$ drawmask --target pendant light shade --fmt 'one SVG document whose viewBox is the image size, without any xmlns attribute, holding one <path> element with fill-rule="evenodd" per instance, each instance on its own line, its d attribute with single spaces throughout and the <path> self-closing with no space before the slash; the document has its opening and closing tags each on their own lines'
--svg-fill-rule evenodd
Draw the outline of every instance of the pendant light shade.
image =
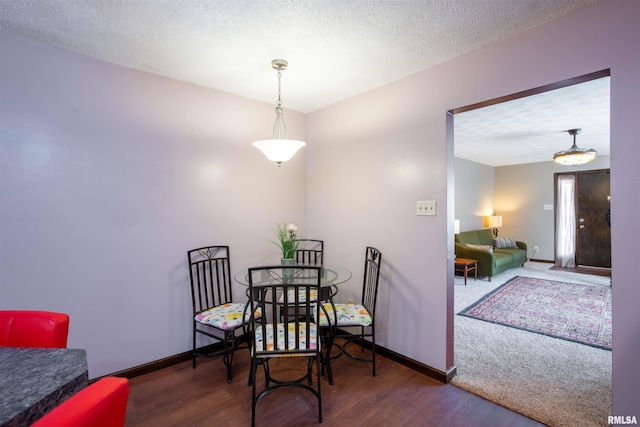
<svg viewBox="0 0 640 427">
<path fill-rule="evenodd" d="M 267 139 L 253 142 L 252 145 L 262 151 L 269 160 L 280 163 L 291 159 L 299 149 L 306 145 L 305 142 L 297 140 L 281 139 Z"/>
<path fill-rule="evenodd" d="M 559 152 L 555 154 L 553 158 L 556 163 L 568 166 L 575 166 L 585 164 L 594 160 L 597 156 L 597 152 L 592 149 L 585 149 L 579 148 L 576 144 L 576 135 L 580 133 L 582 129 L 572 129 L 567 132 L 573 136 L 573 144 L 569 150 Z"/>
<path fill-rule="evenodd" d="M 278 73 L 278 97 L 276 109 L 276 119 L 273 130 L 273 139 L 260 140 L 252 143 L 252 145 L 262 151 L 269 160 L 276 162 L 280 166 L 282 162 L 290 160 L 300 148 L 307 144 L 303 141 L 287 139 L 287 132 L 286 125 L 284 121 L 281 97 L 281 81 L 282 71 L 286 69 L 288 65 L 287 60 L 277 59 L 272 60 L 272 66 Z"/>
</svg>

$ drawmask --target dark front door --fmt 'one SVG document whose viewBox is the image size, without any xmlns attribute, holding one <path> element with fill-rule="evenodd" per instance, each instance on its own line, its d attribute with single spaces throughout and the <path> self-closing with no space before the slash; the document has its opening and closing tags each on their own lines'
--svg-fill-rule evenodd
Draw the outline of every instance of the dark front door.
<svg viewBox="0 0 640 427">
<path fill-rule="evenodd" d="M 610 193 L 610 175 L 609 170 L 577 173 L 576 217 L 576 265 L 611 268 L 611 234 L 608 222 L 608 212 L 610 205 L 609 197 Z"/>
</svg>

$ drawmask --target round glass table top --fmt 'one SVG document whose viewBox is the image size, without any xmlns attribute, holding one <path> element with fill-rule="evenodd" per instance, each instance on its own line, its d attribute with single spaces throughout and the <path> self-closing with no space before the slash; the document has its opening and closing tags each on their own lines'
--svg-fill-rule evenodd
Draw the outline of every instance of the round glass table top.
<svg viewBox="0 0 640 427">
<path fill-rule="evenodd" d="M 321 269 L 321 287 L 336 285 L 343 283 L 350 279 L 352 277 L 352 273 L 345 268 L 337 266 L 327 265 L 323 265 Z M 280 277 L 271 277 L 265 270 L 258 277 L 260 284 L 275 284 L 282 280 Z M 235 274 L 234 278 L 238 283 L 247 286 L 249 285 L 249 269 L 245 269 Z M 295 265 L 290 267 L 294 269 Z M 254 284 L 256 278 L 254 276 Z"/>
</svg>

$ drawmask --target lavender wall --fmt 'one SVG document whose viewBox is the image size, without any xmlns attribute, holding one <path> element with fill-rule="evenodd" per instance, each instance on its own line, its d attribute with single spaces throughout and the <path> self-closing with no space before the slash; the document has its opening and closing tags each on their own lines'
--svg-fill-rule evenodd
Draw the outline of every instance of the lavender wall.
<svg viewBox="0 0 640 427">
<path fill-rule="evenodd" d="M 454 191 L 453 182 L 447 182 L 447 172 L 453 163 L 453 150 L 447 151 L 446 111 L 608 68 L 611 72 L 611 163 L 614 342 L 613 361 L 614 414 L 637 415 L 640 378 L 636 355 L 640 354 L 640 312 L 637 307 L 640 296 L 633 250 L 639 237 L 636 218 L 640 216 L 640 202 L 636 195 L 640 176 L 637 152 L 640 130 L 638 123 L 640 108 L 639 2 L 632 0 L 612 0 L 600 2 L 545 25 L 476 51 L 391 84 L 310 114 L 308 120 L 309 139 L 313 142 L 308 151 L 308 223 L 330 241 L 343 242 L 329 252 L 354 268 L 361 265 L 361 252 L 365 245 L 372 244 L 382 249 L 385 259 L 378 316 L 378 341 L 385 347 L 443 371 L 453 364 L 453 340 L 450 325 L 453 314 L 447 301 L 450 296 L 453 252 L 450 248 L 454 207 L 448 204 L 447 191 Z M 437 200 L 439 213 L 434 217 L 415 217 L 416 200 Z M 343 298 L 357 293 L 357 286 L 340 288 Z"/>
<path fill-rule="evenodd" d="M 186 351 L 191 347 L 191 309 L 186 250 L 213 244 L 230 244 L 233 271 L 259 263 L 272 253 L 277 261 L 277 248 L 268 241 L 276 221 L 294 220 L 304 224 L 306 217 L 305 149 L 280 169 L 249 143 L 270 136 L 275 117 L 273 106 L 121 67 L 1 32 L 0 91 L 0 309 L 39 309 L 65 312 L 71 315 L 69 347 L 87 349 L 90 378 L 101 376 Z M 305 139 L 305 115 L 289 111 L 285 114 L 290 136 Z M 236 296 L 243 302 L 243 289 L 236 289 Z"/>
</svg>

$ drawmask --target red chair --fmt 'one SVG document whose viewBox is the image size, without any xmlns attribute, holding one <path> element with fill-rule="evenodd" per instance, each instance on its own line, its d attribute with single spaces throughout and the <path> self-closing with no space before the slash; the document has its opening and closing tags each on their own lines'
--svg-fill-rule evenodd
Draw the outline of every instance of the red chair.
<svg viewBox="0 0 640 427">
<path fill-rule="evenodd" d="M 0 310 L 0 346 L 21 347 L 58 348 L 66 348 L 69 325 L 69 318 L 68 314 L 40 311 L 16 310 Z"/>
<path fill-rule="evenodd" d="M 90 385 L 74 395 L 49 412 L 31 426 L 34 427 L 119 427 L 124 426 L 129 392 L 129 379 L 116 377 L 105 377 Z"/>
</svg>

